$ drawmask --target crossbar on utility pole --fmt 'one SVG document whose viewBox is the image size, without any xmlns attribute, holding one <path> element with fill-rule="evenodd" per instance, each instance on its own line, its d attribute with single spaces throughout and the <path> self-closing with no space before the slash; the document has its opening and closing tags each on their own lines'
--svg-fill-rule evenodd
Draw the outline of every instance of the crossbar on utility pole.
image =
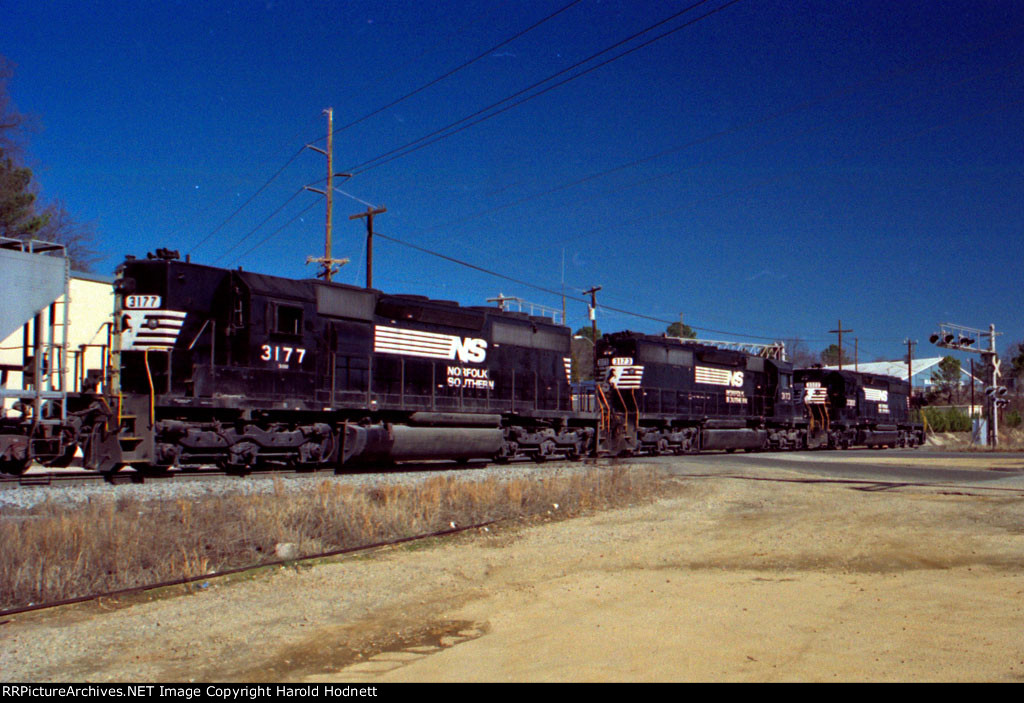
<svg viewBox="0 0 1024 703">
<path fill-rule="evenodd" d="M 843 329 L 842 326 L 841 320 L 838 321 L 838 328 L 834 330 L 830 330 L 829 333 L 838 333 L 838 344 L 839 348 L 838 357 L 838 370 L 842 371 L 843 365 L 843 358 L 842 335 L 845 331 L 848 333 L 854 331 L 851 329 Z"/>
<path fill-rule="evenodd" d="M 373 231 L 373 219 L 375 215 L 381 214 L 388 211 L 385 207 L 374 208 L 369 206 L 365 212 L 355 214 L 350 216 L 348 220 L 354 220 L 366 217 L 367 242 L 366 253 L 367 258 L 366 269 L 366 289 L 372 288 L 373 257 L 372 253 Z"/>
</svg>

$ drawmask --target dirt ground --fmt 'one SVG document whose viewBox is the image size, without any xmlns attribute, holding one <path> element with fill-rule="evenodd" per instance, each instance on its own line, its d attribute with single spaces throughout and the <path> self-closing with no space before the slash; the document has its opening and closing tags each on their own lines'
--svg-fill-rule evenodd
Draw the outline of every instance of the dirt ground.
<svg viewBox="0 0 1024 703">
<path fill-rule="evenodd" d="M 567 520 L 490 531 L 299 568 L 284 568 L 232 583 L 215 582 L 190 594 L 151 596 L 126 603 L 77 606 L 11 618 L 0 626 L 0 667 L 5 681 L 626 681 L 1022 681 L 1024 675 L 1024 499 L 1019 494 L 945 489 L 860 490 L 849 486 L 708 478 L 683 480 L 671 496 L 655 503 Z M 797 477 L 783 470 L 750 469 L 748 476 Z"/>
</svg>

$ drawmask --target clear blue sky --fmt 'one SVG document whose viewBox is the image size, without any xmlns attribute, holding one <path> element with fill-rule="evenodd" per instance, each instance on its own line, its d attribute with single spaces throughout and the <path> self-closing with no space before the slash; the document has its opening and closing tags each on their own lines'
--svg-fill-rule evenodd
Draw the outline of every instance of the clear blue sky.
<svg viewBox="0 0 1024 703">
<path fill-rule="evenodd" d="M 598 302 L 671 322 L 681 314 L 704 337 L 803 337 L 815 351 L 834 341 L 837 319 L 860 340 L 861 360 L 900 357 L 906 336 L 917 340 L 919 357 L 942 353 L 926 339 L 940 320 L 1000 330 L 999 348 L 1024 337 L 1020 310 L 1024 202 L 1024 3 L 1013 1 L 914 2 L 582 0 L 503 47 L 486 51 L 569 4 L 570 0 L 262 2 L 74 2 L 6 0 L 0 29 L 0 52 L 16 65 L 10 90 L 18 110 L 36 115 L 42 127 L 28 146 L 44 199 L 61 198 L 74 216 L 95 222 L 107 274 L 124 257 L 164 246 L 192 253 L 193 260 L 300 278 L 316 274 L 305 258 L 323 253 L 324 209 L 321 196 L 298 190 L 324 178 L 325 158 L 301 147 L 325 136 L 324 107 L 334 107 L 336 129 L 372 112 L 483 53 L 481 60 L 334 136 L 336 171 L 357 171 L 335 198 L 335 255 L 352 257 L 335 280 L 361 284 L 365 276 L 363 223 L 347 219 L 370 203 L 388 207 L 375 221 L 379 232 L 539 286 L 579 297 L 583 288 L 601 284 Z M 560 309 L 558 296 L 471 270 L 378 238 L 375 248 L 375 287 L 479 304 L 500 292 Z M 554 79 L 564 79 L 695 19 L 694 23 L 441 141 L 367 170 L 359 165 L 496 103 L 692 5 L 698 7 Z M 599 327 L 661 332 L 665 324 L 600 309 Z M 586 325 L 585 305 L 570 300 L 568 323 Z M 287 167 L 248 206 L 221 224 L 287 162 Z"/>
</svg>

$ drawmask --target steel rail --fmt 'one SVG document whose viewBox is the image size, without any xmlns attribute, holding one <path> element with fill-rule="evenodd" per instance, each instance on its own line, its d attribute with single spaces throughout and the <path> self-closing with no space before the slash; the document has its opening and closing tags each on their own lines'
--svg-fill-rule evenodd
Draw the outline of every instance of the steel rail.
<svg viewBox="0 0 1024 703">
<path fill-rule="evenodd" d="M 296 564 L 306 561 L 372 550 L 435 537 L 448 536 L 496 524 L 499 520 L 492 520 L 471 525 L 378 542 L 366 545 L 336 549 L 292 559 L 281 559 L 228 569 L 212 573 L 148 584 L 61 600 L 4 610 L 0 610 L 0 618 L 6 617 L 23 613 L 47 609 L 107 598 L 135 594 L 159 588 L 183 585 L 226 576 L 262 568 Z"/>
</svg>

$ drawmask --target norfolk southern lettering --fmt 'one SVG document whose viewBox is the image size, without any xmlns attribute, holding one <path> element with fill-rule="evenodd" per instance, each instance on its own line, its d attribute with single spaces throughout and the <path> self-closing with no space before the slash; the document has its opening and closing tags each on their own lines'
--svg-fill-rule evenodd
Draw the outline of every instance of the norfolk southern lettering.
<svg viewBox="0 0 1024 703">
<path fill-rule="evenodd" d="M 466 388 L 482 390 L 495 390 L 495 382 L 489 378 L 489 370 L 482 368 L 447 366 L 447 382 L 448 386 L 458 388 Z"/>
</svg>

